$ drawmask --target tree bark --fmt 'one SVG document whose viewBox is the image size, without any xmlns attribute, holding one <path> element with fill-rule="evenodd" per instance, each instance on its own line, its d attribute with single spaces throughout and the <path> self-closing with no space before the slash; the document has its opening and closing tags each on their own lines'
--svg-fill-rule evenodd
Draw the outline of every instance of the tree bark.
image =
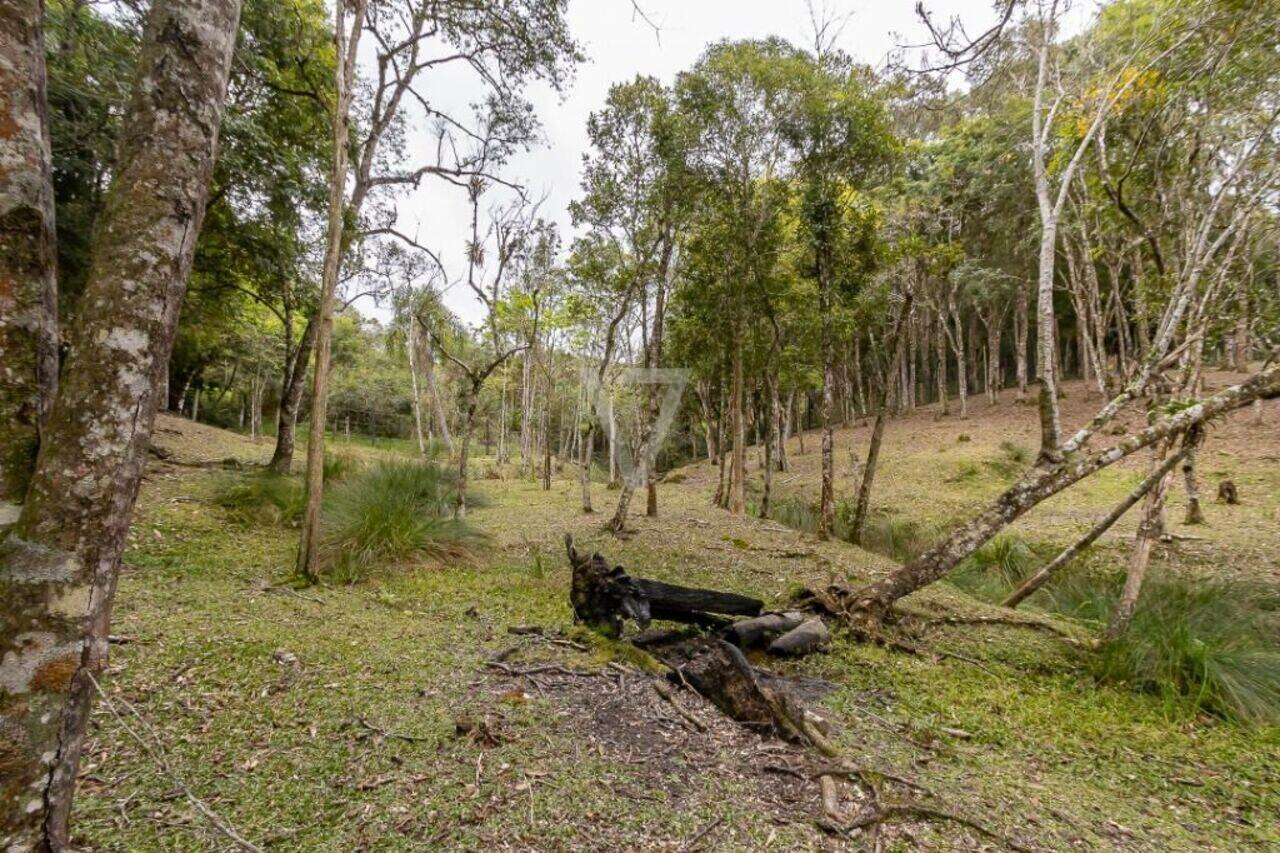
<svg viewBox="0 0 1280 853">
<path fill-rule="evenodd" d="M 418 378 L 416 323 L 411 317 L 408 323 L 408 329 L 406 347 L 411 382 L 412 406 L 415 434 L 420 456 L 425 457 L 427 453 L 427 447 L 424 432 L 424 421 L 422 413 L 421 396 Z"/>
<path fill-rule="evenodd" d="M 293 357 L 286 365 L 282 383 L 281 400 L 278 413 L 276 445 L 269 466 L 272 471 L 279 473 L 288 473 L 291 469 L 295 450 L 297 418 L 304 388 L 307 368 L 315 342 L 318 325 L 315 315 L 309 318 Z"/>
<path fill-rule="evenodd" d="M 834 453 L 833 416 L 835 375 L 832 306 L 827 258 L 820 247 L 818 254 L 818 289 L 821 330 L 821 351 L 823 378 L 821 410 L 822 433 L 821 442 L 821 482 L 817 536 L 821 540 L 829 539 L 834 529 Z"/>
<path fill-rule="evenodd" d="M 1132 620 L 1150 562 L 1150 557 L 1155 544 L 1164 532 L 1163 516 L 1168 490 L 1168 470 L 1165 475 L 1158 478 L 1152 489 L 1145 496 L 1142 516 L 1136 536 L 1134 549 L 1130 556 L 1125 582 L 1119 599 L 1111 615 L 1104 637 L 1109 640 L 1115 639 L 1125 631 Z"/>
<path fill-rule="evenodd" d="M 0 530 L 12 521 L 24 497 L 35 462 L 43 426 L 57 390 L 58 338 L 55 219 L 50 140 L 47 116 L 43 0 L 10 0 L 0 4 L 0 119 Z"/>
<path fill-rule="evenodd" d="M 726 508 L 732 513 L 739 514 L 745 511 L 746 437 L 745 433 L 744 388 L 742 342 L 740 336 L 740 331 L 736 331 L 732 345 L 732 376 L 730 400 L 730 423 L 732 444 L 728 487 L 726 496 L 727 504 Z"/>
<path fill-rule="evenodd" d="M 335 42 L 337 49 L 335 68 L 335 87 L 337 101 L 332 110 L 333 160 L 331 172 L 325 258 L 322 274 L 315 359 L 312 378 L 311 410 L 306 473 L 306 504 L 303 516 L 297 563 L 298 574 L 309 582 L 317 582 L 319 525 L 323 485 L 323 469 L 330 361 L 334 320 L 335 296 L 343 254 L 351 108 L 355 87 L 355 65 L 366 12 L 365 0 L 345 0 L 335 4 Z M 349 28 L 347 22 L 348 8 L 352 19 Z"/>
<path fill-rule="evenodd" d="M 0 784 L 0 836 L 9 850 L 67 850 L 69 813 L 93 694 L 107 656 L 111 607 L 120 562 L 160 400 L 158 392 L 172 347 L 179 313 L 206 204 L 239 15 L 239 0 L 156 0 L 148 14 L 140 54 L 140 78 L 123 119 L 114 176 L 99 219 L 80 316 L 21 516 L 0 549 L 0 751 L 5 760 Z"/>
</svg>

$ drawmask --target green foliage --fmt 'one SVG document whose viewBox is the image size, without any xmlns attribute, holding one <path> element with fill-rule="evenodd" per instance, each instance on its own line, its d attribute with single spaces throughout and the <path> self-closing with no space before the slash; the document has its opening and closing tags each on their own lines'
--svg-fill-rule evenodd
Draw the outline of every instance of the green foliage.
<svg viewBox="0 0 1280 853">
<path fill-rule="evenodd" d="M 452 518 L 457 499 L 456 480 L 451 472 L 432 462 L 398 461 L 377 462 L 361 475 L 346 480 L 331 491 L 322 516 L 321 563 L 323 574 L 339 583 L 353 583 L 416 558 L 464 559 L 480 541 L 479 535 L 466 524 Z"/>
<path fill-rule="evenodd" d="M 901 563 L 906 563 L 922 552 L 936 538 L 937 530 L 933 525 L 910 519 L 889 515 L 873 514 L 868 517 L 864 527 L 861 546 L 866 549 L 889 557 Z"/>
<path fill-rule="evenodd" d="M 1172 709 L 1201 710 L 1243 723 L 1264 724 L 1280 722 L 1280 627 L 1275 614 L 1275 589 L 1225 580 L 1164 576 L 1147 581 L 1131 626 L 1119 638 L 1104 645 L 1091 663 L 1096 674 L 1104 680 L 1123 683 L 1160 695 Z"/>
<path fill-rule="evenodd" d="M 228 516 L 238 523 L 277 526 L 298 524 L 305 508 L 305 490 L 299 477 L 262 471 L 244 475 L 226 474 L 217 485 L 214 498 L 215 504 L 228 511 Z"/>
<path fill-rule="evenodd" d="M 996 474 L 1002 477 L 1013 477 L 1021 473 L 1031 463 L 1033 456 L 1032 452 L 1026 447 L 1010 441 L 1005 440 L 1000 443 L 998 456 L 986 463 Z"/>
<path fill-rule="evenodd" d="M 994 601 L 1001 599 L 1024 578 L 1035 562 L 1036 556 L 1029 544 L 1019 534 L 1008 532 L 997 536 L 969 556 L 948 575 L 948 581 L 983 599 Z"/>
</svg>

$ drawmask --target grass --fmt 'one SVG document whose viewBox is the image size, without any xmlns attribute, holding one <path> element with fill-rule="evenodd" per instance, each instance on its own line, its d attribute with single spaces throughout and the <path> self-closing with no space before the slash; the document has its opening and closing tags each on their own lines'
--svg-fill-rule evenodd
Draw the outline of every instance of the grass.
<svg viewBox="0 0 1280 853">
<path fill-rule="evenodd" d="M 955 568 L 947 577 L 950 582 L 973 595 L 986 601 L 999 601 L 1022 581 L 1036 562 L 1036 554 L 1024 538 L 1013 532 L 1007 532 L 997 536 L 978 549 Z"/>
<path fill-rule="evenodd" d="M 647 577 L 756 594 L 776 606 L 791 585 L 884 569 L 886 560 L 838 543 L 821 543 L 709 507 L 714 477 L 661 488 L 661 518 L 636 517 L 637 534 L 623 542 L 600 534 L 601 514 L 582 516 L 573 468 L 547 492 L 523 482 L 474 482 L 475 496 L 491 500 L 468 518 L 492 537 L 481 558 L 448 567 L 375 573 L 364 584 L 323 586 L 300 598 L 272 586 L 291 571 L 297 533 L 281 526 L 233 524 L 213 498 L 220 476 L 189 468 L 146 481 L 119 590 L 113 631 L 131 641 L 114 647 L 103 689 L 132 703 L 155 731 L 178 778 L 251 841 L 279 850 L 558 848 L 678 849 L 719 820 L 701 842 L 706 849 L 819 849 L 828 842 L 809 825 L 817 799 L 761 802 L 756 783 L 738 778 L 751 761 L 731 751 L 676 748 L 680 720 L 649 720 L 645 725 L 660 734 L 666 760 L 584 739 L 559 690 L 508 697 L 488 681 L 486 660 L 521 640 L 506 633 L 512 624 L 570 628 L 562 532 Z M 825 678 L 837 686 L 817 709 L 834 720 L 839 747 L 875 766 L 911 777 L 937 794 L 942 803 L 1040 849 L 1271 849 L 1280 843 L 1280 727 L 1245 727 L 1222 715 L 1189 720 L 1158 693 L 1097 674 L 1090 658 L 1041 632 L 1000 625 L 939 626 L 918 641 L 931 651 L 956 653 L 980 664 L 934 654 L 906 655 L 837 635 L 829 653 L 782 665 L 786 671 Z M 223 843 L 115 719 L 98 708 L 74 816 L 77 847 L 105 850 L 217 849 Z M 1116 583 L 1109 549 L 1096 549 L 1072 599 L 1083 608 L 1106 605 Z M 969 848 L 952 825 L 910 825 L 911 836 L 890 836 L 887 849 Z M 886 518 L 944 519 L 956 510 L 946 502 L 923 509 L 894 496 L 895 478 L 885 477 Z M 504 740 L 484 748 L 454 735 L 456 719 L 493 719 Z M 991 612 L 960 591 L 936 585 L 919 598 L 967 614 Z M 547 646 L 541 658 L 512 657 L 514 666 L 565 659 L 575 668 L 606 654 Z M 602 716 L 610 717 L 614 674 L 598 679 Z M 1276 614 L 1274 593 L 1252 596 L 1261 619 Z M 275 648 L 293 651 L 301 664 L 288 670 L 271 659 Z M 378 737 L 362 726 L 360 719 L 421 741 Z M 1065 604 L 1072 571 L 1050 590 Z M 1248 495 L 1272 501 L 1261 482 Z M 896 521 L 897 539 L 907 539 L 908 522 Z M 936 471 L 935 446 L 921 470 Z M 963 729 L 973 737 L 959 740 L 944 730 Z M 597 510 L 611 504 L 597 486 Z"/>
<path fill-rule="evenodd" d="M 277 474 L 263 469 L 246 475 L 222 474 L 217 486 L 214 502 L 228 512 L 228 516 L 237 523 L 273 526 L 295 526 L 300 522 L 305 506 L 305 492 L 301 478 L 293 475 Z"/>
<path fill-rule="evenodd" d="M 457 501 L 457 486 L 452 472 L 430 461 L 388 460 L 375 463 L 359 476 L 342 482 L 331 491 L 323 512 L 320 558 L 325 575 L 339 583 L 353 583 L 414 558 L 462 559 L 480 542 L 475 530 L 452 517 Z"/>
<path fill-rule="evenodd" d="M 1280 626 L 1275 609 L 1276 590 L 1266 586 L 1219 579 L 1197 579 L 1164 575 L 1147 581 L 1132 623 L 1124 634 L 1103 646 L 1090 664 L 1101 679 L 1129 685 L 1158 695 L 1172 708 L 1185 711 L 1204 711 L 1247 724 L 1280 724 Z"/>
</svg>

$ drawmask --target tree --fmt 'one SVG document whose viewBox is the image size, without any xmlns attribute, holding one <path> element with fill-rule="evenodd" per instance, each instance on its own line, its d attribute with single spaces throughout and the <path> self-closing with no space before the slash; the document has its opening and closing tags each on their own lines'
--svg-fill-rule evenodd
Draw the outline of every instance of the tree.
<svg viewBox="0 0 1280 853">
<path fill-rule="evenodd" d="M 362 222 L 366 202 L 375 195 L 418 186 L 426 177 L 438 177 L 465 189 L 474 201 L 478 195 L 475 182 L 495 180 L 494 170 L 535 137 L 536 124 L 520 91 L 530 80 L 540 79 L 561 91 L 570 69 L 582 57 L 565 24 L 565 0 L 507 0 L 475 7 L 442 5 L 432 0 L 402 0 L 366 7 L 366 0 L 351 0 L 353 22 L 339 26 L 338 103 L 334 110 L 334 154 L 328 231 L 312 389 L 312 439 L 308 444 L 306 503 L 297 565 L 300 576 L 316 580 L 316 543 L 323 486 L 323 446 L 327 366 L 332 328 L 333 300 L 346 243 L 345 217 L 361 223 L 360 236 L 387 235 L 429 252 L 395 227 L 394 214 L 382 209 Z M 461 118 L 438 111 L 421 87 L 432 71 L 453 65 L 468 65 L 489 93 L 472 128 Z M 408 168 L 388 165 L 384 146 L 397 148 L 403 134 L 406 108 L 416 103 L 422 118 L 435 122 L 438 138 L 436 161 Z M 361 31 L 367 27 L 375 43 L 375 75 L 358 126 L 361 135 L 352 147 L 352 189 L 348 200 L 345 191 L 347 175 L 346 149 L 355 87 L 356 57 Z M 460 149 L 459 137 L 472 143 Z M 345 17 L 341 3 L 337 15 Z"/>
<path fill-rule="evenodd" d="M 41 432 L 57 388 L 58 352 L 55 215 L 47 101 L 42 0 L 25 0 L 0 6 L 0 87 L 6 94 L 0 105 L 0 123 L 7 129 L 0 137 L 0 529 L 13 521 L 17 505 L 21 503 L 40 441 Z"/>
<path fill-rule="evenodd" d="M 817 307 L 821 331 L 822 391 L 822 469 L 818 532 L 819 538 L 829 538 L 834 528 L 834 466 L 833 441 L 836 368 L 834 317 L 840 302 L 857 293 L 874 265 L 877 212 L 862 191 L 882 176 L 893 147 L 883 104 L 869 93 L 869 74 L 838 53 L 820 49 L 818 55 L 796 67 L 800 93 L 793 112 L 785 118 L 789 138 L 796 151 L 795 175 L 801 186 L 801 221 L 811 249 L 812 273 L 817 285 Z"/>
<path fill-rule="evenodd" d="M 148 14 L 141 52 L 139 81 L 124 119 L 117 160 L 92 251 L 80 318 L 69 336 L 70 346 L 20 516 L 0 548 L 0 575 L 4 585 L 0 707 L 7 722 L 3 731 L 6 770 L 0 803 L 0 827 L 6 847 L 61 850 L 68 846 L 67 823 L 97 675 L 105 664 L 111 608 L 119 564 L 159 401 L 158 388 L 168 357 L 207 199 L 239 13 L 239 0 L 156 0 Z M 42 80 L 24 82 L 23 91 L 43 91 Z M 25 43 L 5 41 L 4 56 Z M 38 113 L 29 111 L 21 119 L 28 126 Z"/>
</svg>

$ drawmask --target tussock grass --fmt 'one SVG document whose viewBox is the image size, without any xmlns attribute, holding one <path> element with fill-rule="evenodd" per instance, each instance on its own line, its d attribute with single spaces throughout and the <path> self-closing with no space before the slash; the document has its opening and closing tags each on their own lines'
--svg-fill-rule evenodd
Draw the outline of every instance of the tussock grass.
<svg viewBox="0 0 1280 853">
<path fill-rule="evenodd" d="M 987 460 L 986 464 L 999 476 L 1009 478 L 1019 474 L 1029 466 L 1033 458 L 1033 452 L 1024 446 L 1004 439 L 999 446 L 999 452 L 996 458 Z"/>
<path fill-rule="evenodd" d="M 863 533 L 861 547 L 889 557 L 901 563 L 909 562 L 922 552 L 937 538 L 938 530 L 932 525 L 915 520 L 891 515 L 872 514 L 867 518 Z"/>
<path fill-rule="evenodd" d="M 953 584 L 980 598 L 991 601 L 1000 600 L 1019 584 L 1036 562 L 1036 554 L 1024 538 L 1013 532 L 1006 532 L 997 536 L 977 550 L 958 565 L 948 577 Z"/>
<path fill-rule="evenodd" d="M 470 526 L 452 518 L 458 497 L 454 473 L 432 462 L 400 460 L 375 463 L 359 476 L 343 482 L 331 492 L 322 517 L 321 568 L 330 579 L 342 583 L 354 583 L 415 558 L 460 559 L 467 557 L 479 542 L 479 536 Z"/>
<path fill-rule="evenodd" d="M 1104 681 L 1124 683 L 1161 696 L 1172 709 L 1207 712 L 1245 724 L 1271 724 L 1280 722 L 1280 627 L 1274 607 L 1278 591 L 1262 585 L 1217 579 L 1196 579 L 1173 575 L 1150 579 L 1145 586 L 1132 623 L 1122 636 L 1104 645 L 1090 663 L 1097 676 Z"/>
<path fill-rule="evenodd" d="M 301 479 L 291 475 L 279 474 L 264 470 L 246 475 L 225 474 L 215 486 L 214 503 L 227 511 L 230 518 L 239 524 L 256 524 L 272 526 L 291 526 L 299 523 L 305 506 L 305 491 Z"/>
</svg>

